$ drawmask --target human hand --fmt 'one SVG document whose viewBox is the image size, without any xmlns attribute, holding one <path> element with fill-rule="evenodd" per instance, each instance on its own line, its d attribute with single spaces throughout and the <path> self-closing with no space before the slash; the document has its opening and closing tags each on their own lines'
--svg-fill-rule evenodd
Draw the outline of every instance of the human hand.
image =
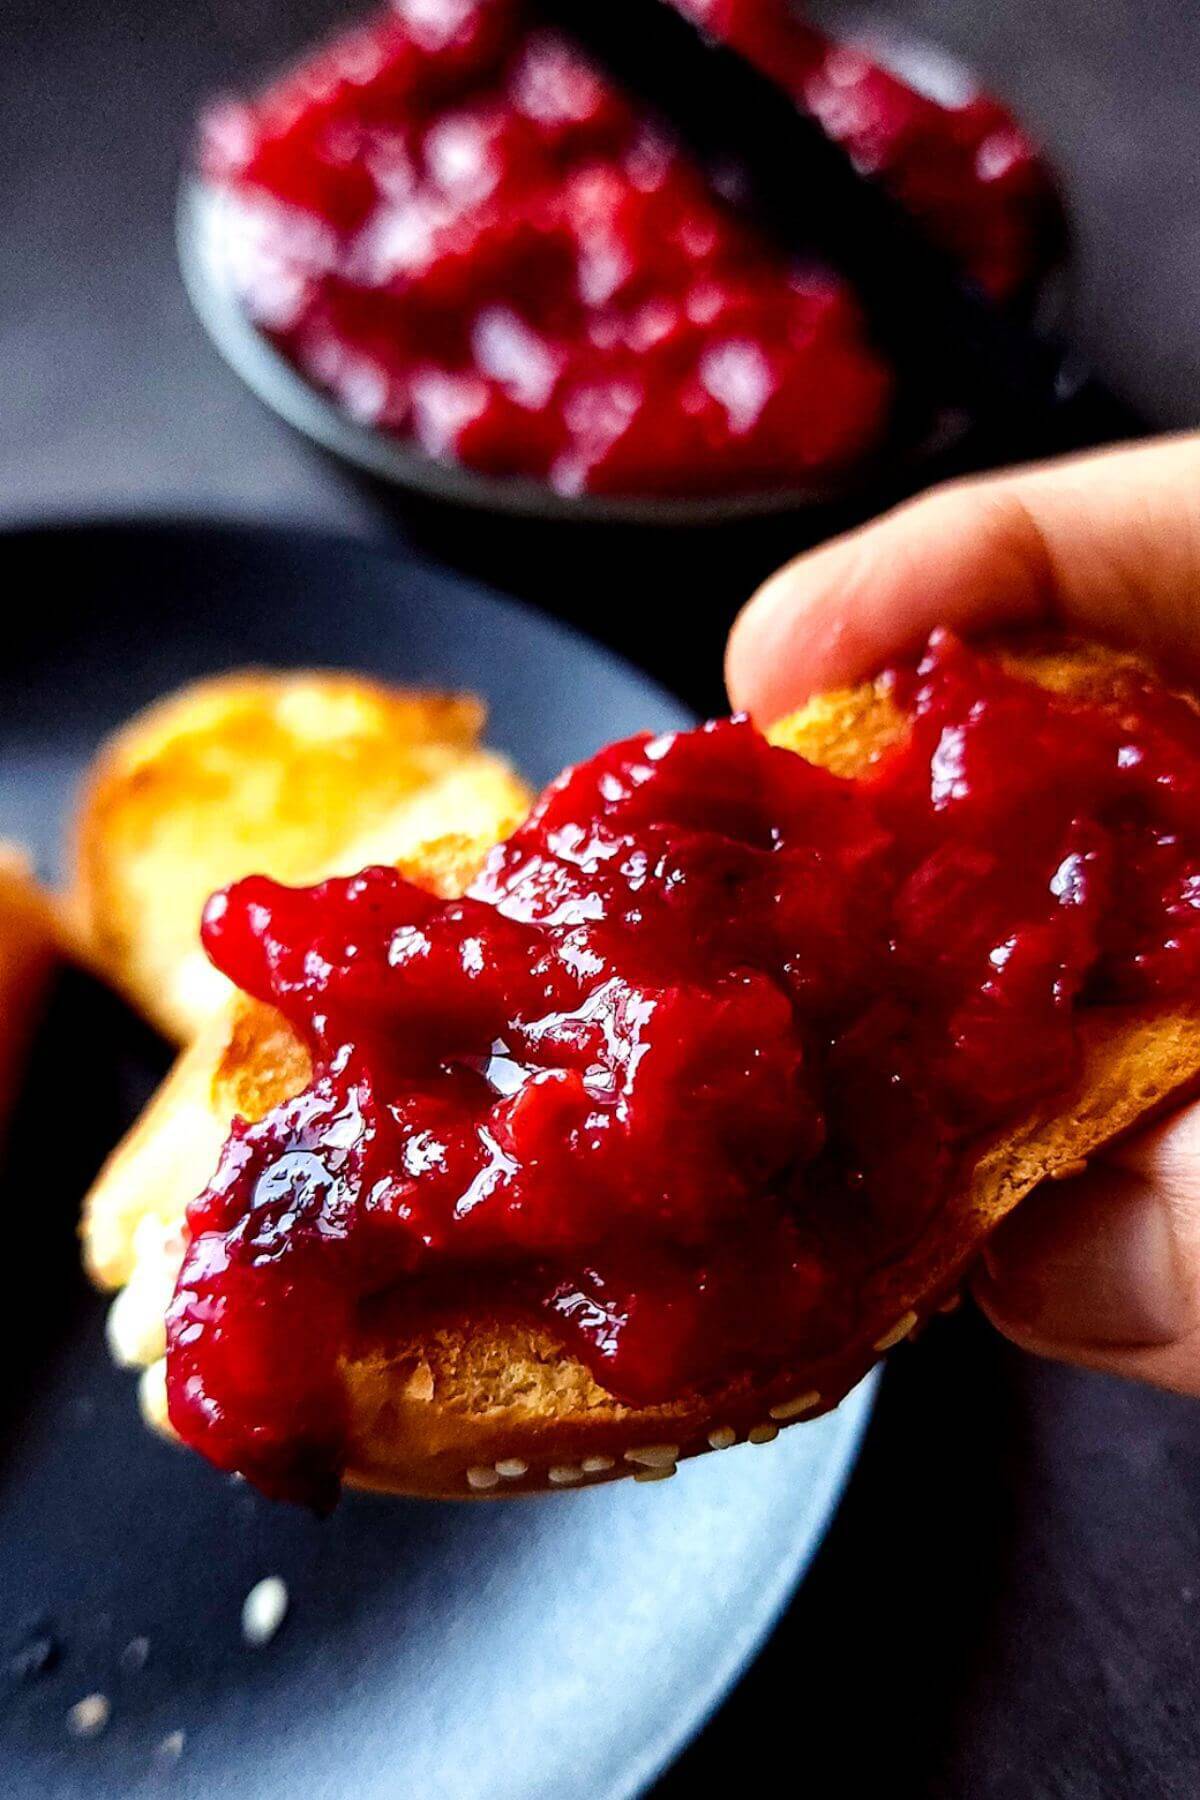
<svg viewBox="0 0 1200 1800">
<path fill-rule="evenodd" d="M 765 725 L 817 692 L 855 682 L 920 646 L 934 625 L 947 625 L 964 634 L 1044 623 L 1147 651 L 1178 676 L 1200 681 L 1200 440 L 1197 434 L 945 486 L 787 565 L 761 588 L 736 621 L 727 650 L 726 677 L 732 703 Z M 1197 1103 L 1150 1131 L 1115 1146 L 1076 1181 L 1049 1185 L 1019 1208 L 990 1239 L 975 1295 L 995 1325 L 1020 1344 L 1049 1355 L 1200 1395 L 1200 1107 Z"/>
</svg>

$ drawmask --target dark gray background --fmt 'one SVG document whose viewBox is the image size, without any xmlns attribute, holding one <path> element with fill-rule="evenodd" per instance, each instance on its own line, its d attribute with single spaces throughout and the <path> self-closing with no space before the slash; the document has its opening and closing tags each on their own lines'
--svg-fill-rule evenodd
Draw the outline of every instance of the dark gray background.
<svg viewBox="0 0 1200 1800">
<path fill-rule="evenodd" d="M 1182 1402 L 1028 1362 L 969 1320 L 949 1325 L 894 1361 L 865 1456 L 825 1554 L 766 1657 L 662 1790 L 674 1800 L 709 1783 L 821 1795 L 859 1791 L 1014 1800 L 1037 1796 L 1195 1796 L 1200 1790 L 1200 1723 L 1195 1702 L 1200 1621 L 1200 1410 Z M 150 510 L 292 518 L 417 539 L 531 597 L 553 598 L 713 705 L 720 625 L 752 581 L 789 543 L 785 527 L 697 550 L 681 541 L 645 544 L 631 581 L 626 540 L 608 540 L 637 612 L 604 603 L 594 545 L 565 534 L 394 509 L 276 425 L 223 369 L 191 320 L 175 274 L 171 237 L 173 187 L 196 101 L 213 87 L 262 69 L 334 11 L 327 0 L 114 0 L 88 7 L 4 0 L 0 159 L 5 171 L 0 273 L 0 517 Z M 914 25 L 968 57 L 1044 138 L 1066 183 L 1078 241 L 1072 328 L 1108 380 L 1159 425 L 1195 422 L 1200 391 L 1200 6 L 1176 0 L 881 0 L 879 14 Z"/>
</svg>

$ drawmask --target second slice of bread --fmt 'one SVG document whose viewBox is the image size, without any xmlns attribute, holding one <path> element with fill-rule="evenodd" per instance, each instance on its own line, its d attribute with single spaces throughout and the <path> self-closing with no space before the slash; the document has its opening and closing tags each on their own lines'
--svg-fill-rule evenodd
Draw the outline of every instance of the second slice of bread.
<svg viewBox="0 0 1200 1800">
<path fill-rule="evenodd" d="M 197 940 L 201 909 L 210 892 L 251 871 L 300 884 L 404 857 L 448 829 L 495 838 L 515 826 L 528 808 L 530 793 L 504 758 L 479 743 L 486 709 L 474 696 L 395 688 L 348 671 L 249 671 L 198 681 L 137 715 L 103 747 L 86 781 L 76 821 L 73 873 L 64 911 L 77 953 L 122 991 L 168 1038 L 185 1043 L 229 1000 L 230 986 L 208 963 Z"/>
</svg>

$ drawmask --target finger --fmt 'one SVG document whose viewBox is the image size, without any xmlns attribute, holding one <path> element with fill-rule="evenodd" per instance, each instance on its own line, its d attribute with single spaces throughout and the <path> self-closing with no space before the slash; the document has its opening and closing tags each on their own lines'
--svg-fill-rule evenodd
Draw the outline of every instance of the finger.
<svg viewBox="0 0 1200 1800">
<path fill-rule="evenodd" d="M 995 491 L 963 486 L 940 490 L 785 566 L 762 587 L 735 621 L 726 653 L 726 680 L 732 706 L 766 725 L 802 704 L 812 693 L 847 685 L 884 667 L 894 657 L 915 651 L 938 623 L 964 632 L 1034 622 L 1046 612 L 1048 575 L 1039 535 L 1022 506 Z"/>
<path fill-rule="evenodd" d="M 1200 657 L 1200 437 L 1182 437 L 945 486 L 785 566 L 758 591 L 736 620 L 727 649 L 726 676 L 732 704 L 767 724 L 820 690 L 855 682 L 918 646 L 936 624 L 967 632 L 1052 621 L 1118 643 L 1135 644 L 1194 669 Z"/>
<path fill-rule="evenodd" d="M 1186 1204 L 1200 1178 L 1200 1104 L 1191 1104 L 1156 1125 L 1118 1142 L 1104 1153 L 1104 1162 L 1142 1176 L 1163 1186 L 1180 1206 Z"/>
<path fill-rule="evenodd" d="M 1026 1201 L 989 1241 L 975 1296 L 994 1323 L 1015 1341 L 1042 1354 L 1200 1395 L 1200 1110 L 1193 1106 L 1164 1128 L 1137 1140 L 1074 1182 L 1050 1184 Z"/>
</svg>

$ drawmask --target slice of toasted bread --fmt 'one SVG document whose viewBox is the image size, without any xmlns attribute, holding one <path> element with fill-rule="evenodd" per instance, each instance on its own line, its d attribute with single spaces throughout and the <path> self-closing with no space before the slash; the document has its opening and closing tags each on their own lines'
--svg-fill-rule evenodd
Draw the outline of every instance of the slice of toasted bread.
<svg viewBox="0 0 1200 1800">
<path fill-rule="evenodd" d="M 455 1498 L 566 1486 L 629 1474 L 655 1481 L 672 1472 L 679 1458 L 746 1439 L 765 1443 L 784 1424 L 834 1406 L 878 1356 L 952 1296 L 984 1237 L 1017 1202 L 1043 1180 L 1076 1172 L 1088 1157 L 1200 1082 L 1200 1003 L 1196 1007 L 1092 1008 L 1081 1023 L 1082 1060 L 1077 1082 L 984 1146 L 933 1227 L 909 1253 L 865 1282 L 857 1334 L 817 1361 L 663 1406 L 632 1408 L 616 1401 L 546 1330 L 506 1317 L 451 1318 L 416 1332 L 402 1320 L 362 1342 L 343 1366 L 351 1419 L 348 1481 L 398 1492 Z M 102 1174 L 87 1203 L 84 1230 L 90 1271 L 106 1287 L 129 1283 L 113 1321 L 119 1355 L 144 1363 L 162 1354 L 162 1311 L 179 1259 L 179 1227 L 185 1203 L 207 1182 L 221 1137 L 234 1111 L 255 1117 L 305 1084 L 309 1070 L 305 1050 L 272 1010 L 241 999 L 185 1054 L 162 1093 Z M 882 684 L 816 700 L 772 733 L 774 740 L 842 773 L 858 771 L 906 729 Z M 1093 648 L 1061 645 L 1050 650 L 1013 652 L 1011 665 L 1049 687 L 1102 697 L 1127 659 Z M 482 847 L 459 842 L 448 856 L 414 858 L 409 871 L 447 892 L 466 879 Z M 150 1416 L 163 1417 L 161 1363 L 154 1363 L 143 1388 Z"/>
<path fill-rule="evenodd" d="M 49 898 L 34 878 L 31 862 L 20 846 L 0 841 L 0 1126 L 5 1124 L 20 1087 L 26 1058 L 58 954 L 56 922 Z"/>
<path fill-rule="evenodd" d="M 186 1043 L 229 997 L 230 986 L 208 963 L 197 941 L 200 912 L 210 892 L 252 870 L 297 883 L 402 858 L 449 827 L 495 839 L 517 824 L 529 805 L 529 792 L 504 760 L 478 743 L 486 713 L 475 697 L 395 689 L 350 673 L 244 671 L 195 683 L 140 713 L 102 748 L 86 780 L 76 823 L 72 878 L 63 909 L 77 951 L 172 1039 Z"/>
</svg>

